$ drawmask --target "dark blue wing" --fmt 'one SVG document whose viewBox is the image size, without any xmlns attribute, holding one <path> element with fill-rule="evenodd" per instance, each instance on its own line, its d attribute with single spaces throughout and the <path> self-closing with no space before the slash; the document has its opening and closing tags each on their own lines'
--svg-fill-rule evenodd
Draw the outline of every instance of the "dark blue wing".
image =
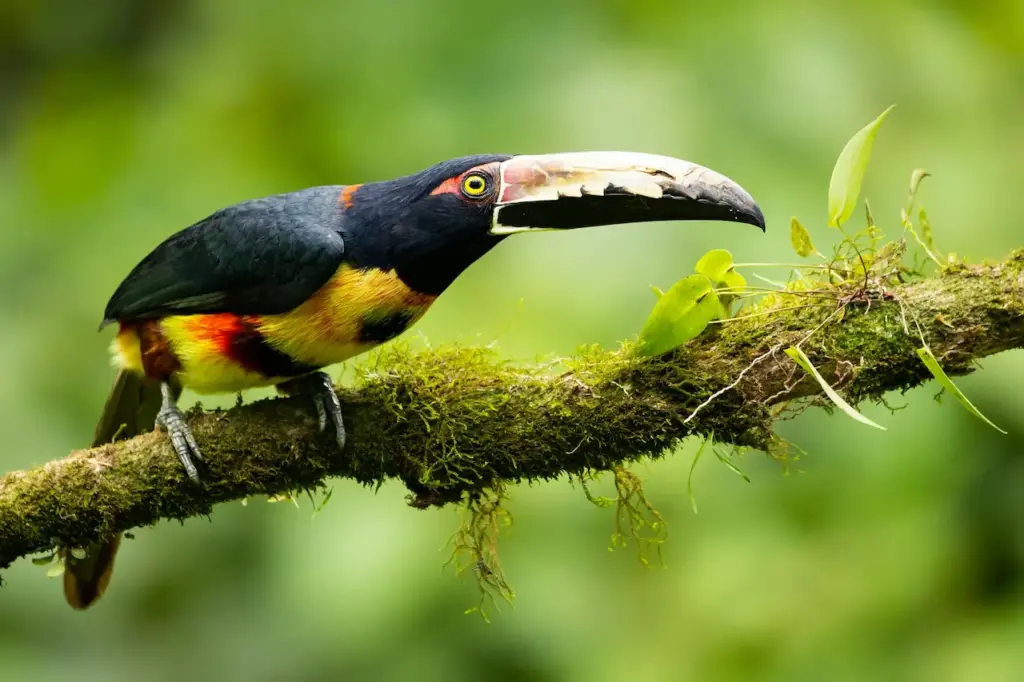
<svg viewBox="0 0 1024 682">
<path fill-rule="evenodd" d="M 104 322 L 158 317 L 167 315 L 230 312 L 240 314 L 277 314 L 296 308 L 327 282 L 344 260 L 344 243 L 338 230 L 341 220 L 340 187 L 319 187 L 247 201 L 221 210 L 168 238 L 143 259 L 119 286 L 107 305 Z"/>
</svg>

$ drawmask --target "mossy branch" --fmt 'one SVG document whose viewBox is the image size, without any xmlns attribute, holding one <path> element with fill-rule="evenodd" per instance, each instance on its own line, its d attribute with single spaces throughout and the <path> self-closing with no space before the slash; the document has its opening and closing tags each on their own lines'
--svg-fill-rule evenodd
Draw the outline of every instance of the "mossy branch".
<svg viewBox="0 0 1024 682">
<path fill-rule="evenodd" d="M 716 441 L 778 453 L 780 444 L 772 427 L 785 409 L 808 401 L 825 406 L 817 387 L 781 350 L 798 342 L 822 375 L 852 403 L 882 399 L 887 391 L 908 389 L 932 378 L 915 351 L 923 337 L 949 375 L 966 375 L 980 358 L 1024 345 L 1024 250 L 995 265 L 951 265 L 936 276 L 858 298 L 846 297 L 843 315 L 822 315 L 837 308 L 836 298 L 811 308 L 781 301 L 754 316 L 715 325 L 677 351 L 659 358 L 641 359 L 629 344 L 611 352 L 592 349 L 554 365 L 524 367 L 501 362 L 488 349 L 447 347 L 414 353 L 398 345 L 383 352 L 363 369 L 355 387 L 339 389 L 350 434 L 347 450 L 339 454 L 330 437 L 318 433 L 312 406 L 297 398 L 271 399 L 223 411 L 193 410 L 188 419 L 208 459 L 202 486 L 190 486 L 163 433 L 152 433 L 108 446 L 77 451 L 33 469 L 9 473 L 0 480 L 0 565 L 55 546 L 80 547 L 98 538 L 156 522 L 209 514 L 216 503 L 257 495 L 321 487 L 329 477 L 346 477 L 370 486 L 398 478 L 413 492 L 411 504 L 422 507 L 460 501 L 464 494 L 526 481 L 612 470 L 639 458 L 663 456 L 688 435 L 713 435 Z"/>
</svg>

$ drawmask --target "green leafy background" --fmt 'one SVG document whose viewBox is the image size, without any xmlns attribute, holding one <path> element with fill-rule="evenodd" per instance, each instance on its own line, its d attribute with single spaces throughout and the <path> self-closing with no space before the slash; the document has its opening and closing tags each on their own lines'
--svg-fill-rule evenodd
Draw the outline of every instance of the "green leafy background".
<svg viewBox="0 0 1024 682">
<path fill-rule="evenodd" d="M 701 162 L 737 179 L 759 198 L 769 220 L 769 232 L 719 224 L 654 224 L 514 237 L 466 273 L 417 327 L 432 342 L 496 343 L 508 357 L 530 360 L 596 341 L 608 348 L 640 331 L 654 303 L 650 285 L 669 290 L 709 248 L 727 248 L 738 262 L 792 261 L 789 216 L 798 216 L 822 251 L 838 233 L 826 229 L 830 170 L 847 139 L 891 104 L 862 189 L 881 228 L 896 234 L 911 170 L 930 170 L 920 195 L 941 248 L 973 259 L 996 258 L 1022 243 L 1017 198 L 1024 183 L 1024 10 L 1019 2 L 905 0 L 839 5 L 794 1 L 693 3 L 635 0 L 495 3 L 411 0 L 356 3 L 180 0 L 7 1 L 0 5 L 0 448 L 2 470 L 36 465 L 86 443 L 112 377 L 106 353 L 110 333 L 95 333 L 106 298 L 129 268 L 162 237 L 219 207 L 241 199 L 310 185 L 391 177 L 464 153 L 623 149 L 665 153 Z M 762 456 L 737 460 L 749 483 L 706 455 L 692 475 L 699 516 L 691 508 L 686 484 L 696 442 L 668 460 L 636 468 L 669 526 L 664 569 L 643 567 L 630 549 L 607 552 L 613 518 L 565 481 L 512 491 L 513 526 L 501 538 L 502 562 L 518 598 L 489 624 L 462 612 L 477 601 L 473 580 L 440 570 L 457 513 L 408 509 L 397 484 L 373 492 L 342 481 L 315 519 L 310 504 L 226 504 L 206 518 L 141 530 L 122 552 L 110 592 L 94 610 L 74 614 L 62 604 L 59 581 L 25 560 L 6 572 L 0 596 L 0 678 L 44 680 L 531 680 L 1016 680 L 1024 666 L 1023 412 L 1024 354 L 988 359 L 983 372 L 956 381 L 975 406 L 1010 434 L 1000 435 L 932 385 L 892 399 L 899 413 L 861 406 L 886 432 L 816 410 L 781 427 L 807 453 L 787 477 Z"/>
</svg>

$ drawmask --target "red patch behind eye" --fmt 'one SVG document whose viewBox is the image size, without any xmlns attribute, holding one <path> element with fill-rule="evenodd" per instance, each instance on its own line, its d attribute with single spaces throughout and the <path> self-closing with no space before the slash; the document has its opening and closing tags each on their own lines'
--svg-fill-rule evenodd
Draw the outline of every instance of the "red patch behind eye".
<svg viewBox="0 0 1024 682">
<path fill-rule="evenodd" d="M 461 184 L 464 174 L 459 174 L 461 175 L 446 180 L 431 192 L 431 195 L 450 194 L 457 194 L 461 193 Z"/>
<path fill-rule="evenodd" d="M 493 192 L 488 192 L 479 196 L 467 197 L 464 193 L 463 188 L 463 184 L 467 177 L 473 174 L 480 174 L 488 177 L 488 182 L 497 182 L 496 177 L 499 165 L 495 163 L 484 164 L 471 168 L 456 176 L 447 179 L 430 192 L 431 195 L 453 194 L 469 200 L 485 200 L 490 198 Z"/>
<path fill-rule="evenodd" d="M 353 196 L 358 189 L 363 185 L 361 184 L 353 184 L 345 187 L 342 191 L 340 199 L 345 208 L 350 208 L 353 204 Z"/>
</svg>

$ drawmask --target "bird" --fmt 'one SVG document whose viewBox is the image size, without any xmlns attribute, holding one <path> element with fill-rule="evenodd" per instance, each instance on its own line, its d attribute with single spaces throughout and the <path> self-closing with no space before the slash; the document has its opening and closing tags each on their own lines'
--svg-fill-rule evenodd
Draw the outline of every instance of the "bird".
<svg viewBox="0 0 1024 682">
<path fill-rule="evenodd" d="M 682 159 L 643 152 L 585 151 L 542 154 L 483 154 L 458 157 L 397 178 L 356 184 L 316 186 L 247 200 L 220 209 L 163 240 L 128 273 L 107 302 L 100 328 L 118 324 L 110 352 L 118 372 L 94 434 L 93 447 L 161 428 L 165 431 L 190 483 L 199 484 L 203 452 L 177 404 L 183 387 L 200 394 L 232 393 L 274 385 L 281 393 L 308 396 L 317 412 L 320 431 L 328 430 L 342 452 L 347 438 L 341 405 L 326 369 L 394 339 L 420 320 L 434 302 L 468 268 L 512 234 L 655 221 L 721 221 L 766 228 L 762 209 L 742 186 L 716 171 Z M 120 540 L 115 534 L 72 554 L 65 552 L 64 595 L 69 605 L 80 610 L 90 607 L 107 590 Z"/>
</svg>

